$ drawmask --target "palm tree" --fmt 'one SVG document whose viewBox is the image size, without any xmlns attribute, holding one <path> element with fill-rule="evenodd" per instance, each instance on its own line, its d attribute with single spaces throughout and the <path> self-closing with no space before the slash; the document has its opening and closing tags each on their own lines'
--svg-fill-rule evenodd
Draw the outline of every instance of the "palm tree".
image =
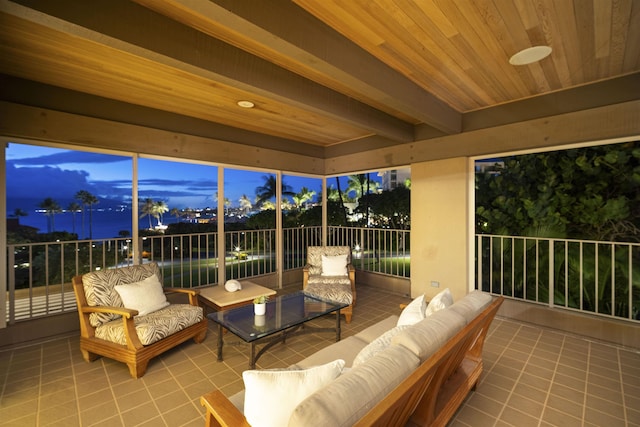
<svg viewBox="0 0 640 427">
<path fill-rule="evenodd" d="M 263 178 L 265 181 L 264 185 L 260 186 L 256 188 L 256 204 L 261 205 L 265 202 L 276 196 L 277 182 L 275 175 L 264 175 Z M 284 179 L 282 182 L 282 196 L 293 196 L 296 194 L 292 192 L 292 187 L 284 183 Z"/>
<path fill-rule="evenodd" d="M 163 214 L 169 211 L 169 209 L 167 205 L 164 201 L 158 201 L 154 203 L 154 205 L 152 211 L 153 216 L 157 219 L 159 227 L 161 225 L 162 225 L 163 218 Z"/>
<path fill-rule="evenodd" d="M 100 203 L 99 202 L 98 198 L 89 192 L 85 190 L 81 190 L 76 193 L 75 198 L 79 200 L 83 205 L 89 207 L 89 239 L 92 240 L 92 205 Z M 84 234 L 84 208 L 82 212 L 83 214 L 83 236 Z"/>
<path fill-rule="evenodd" d="M 143 218 L 144 216 L 148 216 L 149 224 L 149 229 L 152 229 L 151 217 L 154 215 L 154 210 L 155 202 L 150 198 L 146 198 L 143 204 L 140 209 L 142 213 L 139 218 Z"/>
<path fill-rule="evenodd" d="M 66 210 L 72 214 L 72 231 L 74 234 L 76 233 L 75 216 L 76 213 L 81 210 L 81 206 L 78 203 L 72 202 L 67 206 Z"/>
<path fill-rule="evenodd" d="M 42 202 L 37 206 L 44 210 L 45 215 L 47 218 L 47 225 L 48 233 L 55 231 L 55 214 L 60 213 L 62 210 L 59 205 L 56 201 L 49 197 Z"/>
<path fill-rule="evenodd" d="M 253 205 L 249 198 L 244 194 L 243 194 L 239 200 L 240 204 L 240 207 L 246 215 L 247 214 L 252 210 Z"/>
<path fill-rule="evenodd" d="M 308 187 L 302 187 L 299 192 L 292 197 L 295 205 L 302 210 L 306 202 L 310 200 L 315 196 L 316 192 L 307 188 Z"/>
<path fill-rule="evenodd" d="M 176 217 L 178 223 L 179 221 L 180 223 L 180 219 L 182 215 L 182 214 L 181 210 L 177 208 L 173 208 L 169 211 L 171 215 Z"/>
<path fill-rule="evenodd" d="M 12 214 L 11 213 L 11 217 L 17 218 L 21 217 L 28 216 L 28 213 L 20 208 L 16 208 Z"/>
<path fill-rule="evenodd" d="M 341 189 L 339 177 L 335 176 L 337 187 L 337 188 L 339 199 L 342 209 L 344 216 L 344 223 L 347 224 L 347 212 L 344 203 L 343 194 Z"/>
</svg>

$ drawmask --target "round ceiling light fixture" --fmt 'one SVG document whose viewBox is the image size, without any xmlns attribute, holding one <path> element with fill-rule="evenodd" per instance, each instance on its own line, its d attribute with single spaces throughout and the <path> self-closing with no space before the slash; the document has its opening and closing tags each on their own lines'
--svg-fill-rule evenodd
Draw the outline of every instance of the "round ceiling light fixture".
<svg viewBox="0 0 640 427">
<path fill-rule="evenodd" d="M 252 102 L 247 100 L 241 100 L 237 102 L 237 105 L 243 108 L 252 108 L 256 105 Z"/>
<path fill-rule="evenodd" d="M 511 65 L 525 65 L 533 63 L 541 60 L 550 55 L 552 51 L 552 48 L 548 46 L 535 46 L 523 50 L 515 54 L 508 60 Z"/>
</svg>

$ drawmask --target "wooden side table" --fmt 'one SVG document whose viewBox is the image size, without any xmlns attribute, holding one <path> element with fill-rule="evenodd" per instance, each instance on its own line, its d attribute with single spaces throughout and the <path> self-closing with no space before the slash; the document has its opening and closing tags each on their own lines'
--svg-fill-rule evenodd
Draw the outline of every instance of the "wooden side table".
<svg viewBox="0 0 640 427">
<path fill-rule="evenodd" d="M 242 288 L 234 292 L 229 292 L 225 290 L 224 285 L 218 285 L 209 287 L 201 288 L 199 295 L 200 302 L 206 306 L 216 311 L 224 310 L 241 306 L 251 303 L 255 297 L 263 295 L 272 296 L 276 294 L 275 290 L 261 286 L 249 281 L 241 282 Z"/>
</svg>

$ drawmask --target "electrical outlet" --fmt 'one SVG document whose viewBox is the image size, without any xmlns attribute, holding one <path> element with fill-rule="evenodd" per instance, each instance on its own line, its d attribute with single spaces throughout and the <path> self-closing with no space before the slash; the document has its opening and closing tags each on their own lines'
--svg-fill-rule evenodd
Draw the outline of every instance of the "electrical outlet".
<svg viewBox="0 0 640 427">
<path fill-rule="evenodd" d="M 437 288 L 441 287 L 440 286 L 440 283 L 437 281 L 431 281 L 431 286 Z"/>
</svg>

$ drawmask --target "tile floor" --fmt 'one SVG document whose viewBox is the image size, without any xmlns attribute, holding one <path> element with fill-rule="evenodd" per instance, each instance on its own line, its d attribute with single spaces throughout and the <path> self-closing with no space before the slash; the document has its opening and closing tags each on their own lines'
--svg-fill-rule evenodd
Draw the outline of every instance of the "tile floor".
<svg viewBox="0 0 640 427">
<path fill-rule="evenodd" d="M 248 346 L 235 339 L 235 344 L 225 346 L 225 361 L 216 362 L 216 330 L 212 325 L 207 339 L 200 346 L 190 341 L 151 361 L 145 376 L 137 381 L 131 378 L 125 365 L 103 358 L 88 364 L 80 357 L 76 336 L 63 337 L 34 345 L 0 351 L 0 426 L 204 426 L 204 411 L 199 402 L 199 396 L 217 387 L 230 396 L 243 387 L 241 374 L 248 364 Z M 485 371 L 475 392 L 471 393 L 450 425 L 479 427 L 490 426 L 640 426 L 640 353 L 496 317 L 485 345 Z M 390 315 L 399 313 L 398 304 L 409 299 L 386 293 L 382 299 L 379 291 L 362 285 L 358 291 L 358 302 L 351 325 L 343 324 L 343 337 L 349 336 Z M 297 337 L 268 351 L 258 362 L 258 368 L 285 367 L 331 343 L 331 333 Z M 320 326 L 333 324 L 334 318 L 325 317 L 317 321 Z"/>
</svg>

